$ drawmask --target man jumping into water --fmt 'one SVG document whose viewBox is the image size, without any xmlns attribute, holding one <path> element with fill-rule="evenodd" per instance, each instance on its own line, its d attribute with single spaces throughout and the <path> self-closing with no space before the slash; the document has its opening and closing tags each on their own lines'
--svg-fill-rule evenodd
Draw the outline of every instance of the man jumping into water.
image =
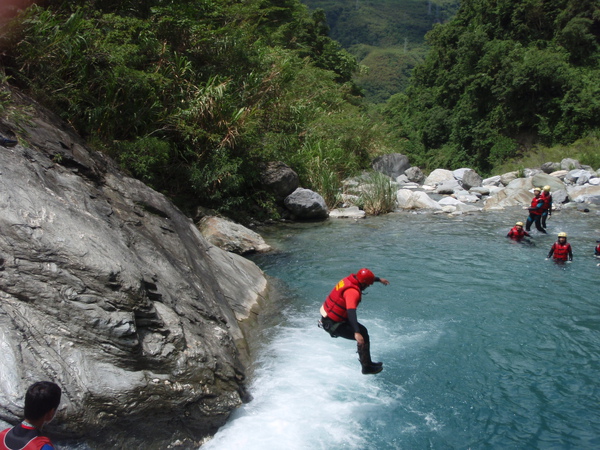
<svg viewBox="0 0 600 450">
<path fill-rule="evenodd" d="M 321 315 L 320 326 L 333 337 L 341 337 L 351 340 L 356 340 L 358 352 L 363 374 L 375 374 L 383 371 L 383 364 L 379 362 L 372 362 L 370 352 L 370 341 L 367 329 L 357 321 L 356 310 L 362 298 L 362 291 L 376 281 L 388 286 L 389 281 L 375 276 L 369 269 L 361 268 L 356 274 L 352 274 L 339 281 L 320 308 Z"/>
</svg>

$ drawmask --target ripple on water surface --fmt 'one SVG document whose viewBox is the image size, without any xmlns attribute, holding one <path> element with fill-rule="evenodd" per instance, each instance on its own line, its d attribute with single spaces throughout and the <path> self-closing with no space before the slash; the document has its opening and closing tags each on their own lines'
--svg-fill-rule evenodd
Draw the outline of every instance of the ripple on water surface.
<svg viewBox="0 0 600 450">
<path fill-rule="evenodd" d="M 514 243 L 504 237 L 516 220 L 524 220 L 522 209 L 452 218 L 444 215 L 395 214 L 358 221 L 329 221 L 324 224 L 298 224 L 261 230 L 264 236 L 279 252 L 254 259 L 268 274 L 286 283 L 287 295 L 281 306 L 282 319 L 265 337 L 251 388 L 255 400 L 241 408 L 205 448 L 282 449 L 537 448 L 600 448 L 600 390 L 598 381 L 600 348 L 600 312 L 597 285 L 600 269 L 591 255 L 599 231 L 597 213 L 557 212 L 549 219 L 549 236 L 534 232 L 528 243 Z M 364 266 L 390 281 L 389 287 L 377 283 L 368 289 L 359 310 L 359 320 L 369 328 L 374 358 L 384 360 L 385 370 L 376 376 L 361 376 L 353 341 L 333 339 L 316 327 L 319 306 L 336 281 Z M 558 231 L 567 231 L 576 256 L 573 264 L 557 265 L 544 259 Z"/>
</svg>

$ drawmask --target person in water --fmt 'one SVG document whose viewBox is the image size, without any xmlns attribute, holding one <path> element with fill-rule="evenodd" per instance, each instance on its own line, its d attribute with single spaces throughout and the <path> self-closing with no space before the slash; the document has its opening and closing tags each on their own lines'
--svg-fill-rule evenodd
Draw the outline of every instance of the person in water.
<svg viewBox="0 0 600 450">
<path fill-rule="evenodd" d="M 61 397 L 61 389 L 57 384 L 47 381 L 41 381 L 35 383 L 29 387 L 25 395 L 24 414 L 24 421 L 14 427 L 6 429 L 0 433 L 0 450 L 52 450 L 55 448 L 49 438 L 41 435 L 40 431 L 44 425 L 50 422 L 54 417 L 59 405 Z"/>
<path fill-rule="evenodd" d="M 351 274 L 337 283 L 320 308 L 321 318 L 319 325 L 333 337 L 341 337 L 351 340 L 356 340 L 358 352 L 363 374 L 376 374 L 383 370 L 382 362 L 373 362 L 370 353 L 370 340 L 367 328 L 358 322 L 356 310 L 362 298 L 362 292 L 376 281 L 388 286 L 389 282 L 383 278 L 376 277 L 370 269 L 362 268 L 355 274 Z"/>
<path fill-rule="evenodd" d="M 548 259 L 552 257 L 556 261 L 572 261 L 573 257 L 571 245 L 567 241 L 567 233 L 561 231 L 558 235 L 558 241 L 553 244 L 547 257 Z"/>
<path fill-rule="evenodd" d="M 552 213 L 552 196 L 550 192 L 551 188 L 549 185 L 545 185 L 542 190 L 540 196 L 544 201 L 543 210 L 541 218 L 541 226 L 545 229 L 547 228 L 546 223 L 547 219 Z"/>
<path fill-rule="evenodd" d="M 594 255 L 598 258 L 600 258 L 600 240 L 599 238 L 596 242 L 597 244 L 595 248 L 595 252 Z"/>
<path fill-rule="evenodd" d="M 520 241 L 521 240 L 525 237 L 530 237 L 530 235 L 527 231 L 523 230 L 523 222 L 516 222 L 515 226 L 508 232 L 507 237 L 511 238 L 511 239 Z"/>
<path fill-rule="evenodd" d="M 532 200 L 531 205 L 528 209 L 529 211 L 529 215 L 526 222 L 526 231 L 530 231 L 532 223 L 535 223 L 536 229 L 543 233 L 547 233 L 541 225 L 541 220 L 544 209 L 543 209 L 545 204 L 543 198 L 541 198 L 541 189 L 537 187 L 533 189 L 535 197 Z"/>
</svg>

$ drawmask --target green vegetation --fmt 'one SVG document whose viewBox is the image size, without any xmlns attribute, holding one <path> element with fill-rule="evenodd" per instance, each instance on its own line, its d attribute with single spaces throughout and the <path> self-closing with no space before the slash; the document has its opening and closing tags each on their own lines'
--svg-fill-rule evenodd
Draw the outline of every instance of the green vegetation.
<svg viewBox="0 0 600 450">
<path fill-rule="evenodd" d="M 510 167 L 533 166 L 568 155 L 594 167 L 599 167 L 600 121 L 600 6 L 593 0 L 465 0 L 456 14 L 456 0 L 387 0 L 377 4 L 360 1 L 344 4 L 328 0 L 306 0 L 314 12 L 297 0 L 248 0 L 244 2 L 215 2 L 208 0 L 47 0 L 43 6 L 33 6 L 7 24 L 0 31 L 0 115 L 14 114 L 6 84 L 17 86 L 62 116 L 94 147 L 111 155 L 130 173 L 175 200 L 184 211 L 193 212 L 197 206 L 212 208 L 239 220 L 251 215 L 259 220 L 278 213 L 270 194 L 260 191 L 260 168 L 265 161 L 284 161 L 300 175 L 301 186 L 321 192 L 330 208 L 338 206 L 340 181 L 367 168 L 375 155 L 400 151 L 421 169 L 471 167 L 484 174 Z M 364 196 L 361 201 L 372 215 L 390 210 L 389 183 L 370 199 Z M 421 36 L 433 26 L 424 45 Z M 370 102 L 359 96 L 363 90 Z"/>
<path fill-rule="evenodd" d="M 445 23 L 457 12 L 459 0 L 384 0 L 377 2 L 358 0 L 350 2 L 341 2 L 333 0 L 302 0 L 312 9 L 323 9 L 326 14 L 331 36 L 355 57 L 364 68 L 355 78 L 356 84 L 362 89 L 367 100 L 377 103 L 384 103 L 391 95 L 404 91 L 408 84 L 411 70 L 424 59 L 427 49 L 424 40 L 425 34 L 437 23 Z"/>
<path fill-rule="evenodd" d="M 364 181 L 366 184 L 362 186 L 362 190 L 359 195 L 359 206 L 369 215 L 378 215 L 385 214 L 394 210 L 396 205 L 397 185 L 387 176 L 378 172 L 371 172 Z"/>
<path fill-rule="evenodd" d="M 395 47 L 390 47 L 383 49 L 372 47 L 362 46 L 365 56 L 361 59 L 361 63 L 364 67 L 355 77 L 356 84 L 362 88 L 366 99 L 376 103 L 383 103 L 396 93 L 405 91 L 408 86 L 411 72 L 414 67 L 423 62 L 425 55 L 424 46 L 411 50 Z"/>
<path fill-rule="evenodd" d="M 470 166 L 486 173 L 508 159 L 522 156 L 538 144 L 548 147 L 568 144 L 597 130 L 600 124 L 600 8 L 597 2 L 568 0 L 539 0 L 507 1 L 478 0 L 463 2 L 460 10 L 450 23 L 434 27 L 427 37 L 431 50 L 424 63 L 415 70 L 408 90 L 391 98 L 384 110 L 394 125 L 398 141 L 403 143 L 405 153 L 411 155 L 411 161 L 423 167 L 447 167 Z"/>
<path fill-rule="evenodd" d="M 144 0 L 80 1 L 46 1 L 46 7 L 33 6 L 12 21 L 0 36 L 0 64 L 10 81 L 61 115 L 94 146 L 112 155 L 131 174 L 174 199 L 185 210 L 193 211 L 197 205 L 214 208 L 231 215 L 274 210 L 266 193 L 256 193 L 257 209 L 250 205 L 247 192 L 257 190 L 261 162 L 281 159 L 299 173 L 303 187 L 323 190 L 329 202 L 334 202 L 335 183 L 367 166 L 374 155 L 387 150 L 385 129 L 373 123 L 364 112 L 351 78 L 358 66 L 354 58 L 328 37 L 323 11 L 310 12 L 297 0 L 233 2 Z"/>
<path fill-rule="evenodd" d="M 517 158 L 513 158 L 503 162 L 493 169 L 493 173 L 503 173 L 517 170 L 524 167 L 539 167 L 543 164 L 550 161 L 559 162 L 566 157 L 572 158 L 577 160 L 582 164 L 591 166 L 595 170 L 600 169 L 600 132 L 595 131 L 567 146 L 563 145 L 558 145 L 551 147 L 538 146 L 534 148 L 525 155 Z"/>
</svg>

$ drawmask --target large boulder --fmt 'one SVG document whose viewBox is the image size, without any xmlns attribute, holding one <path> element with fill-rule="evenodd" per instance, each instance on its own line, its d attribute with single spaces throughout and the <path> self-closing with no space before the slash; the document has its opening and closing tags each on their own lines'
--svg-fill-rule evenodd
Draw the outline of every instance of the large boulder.
<svg viewBox="0 0 600 450">
<path fill-rule="evenodd" d="M 467 169 L 463 174 L 461 181 L 463 187 L 468 190 L 474 187 L 478 187 L 482 186 L 483 179 L 477 172 L 471 169 Z"/>
<path fill-rule="evenodd" d="M 436 188 L 434 192 L 439 194 L 448 195 L 453 194 L 458 191 L 463 189 L 459 183 L 459 181 L 455 179 L 450 180 L 445 180 L 437 184 Z"/>
<path fill-rule="evenodd" d="M 28 385 L 37 380 L 53 380 L 61 386 L 64 396 L 57 418 L 46 427 L 48 432 L 75 439 L 83 436 L 96 441 L 96 448 L 135 448 L 143 441 L 164 449 L 176 438 L 196 448 L 202 438 L 214 433 L 246 398 L 244 377 L 249 360 L 248 344 L 240 321 L 249 317 L 266 293 L 267 283 L 263 273 L 255 264 L 210 245 L 192 222 L 163 195 L 120 172 L 111 160 L 87 149 L 82 140 L 54 116 L 16 92 L 11 95 L 25 113 L 12 115 L 14 121 L 0 120 L 0 126 L 27 135 L 27 145 L 0 149 L 0 342 L 2 353 L 0 368 L 0 419 L 15 424 L 22 415 L 22 396 Z"/>
<path fill-rule="evenodd" d="M 561 167 L 560 163 L 552 162 L 547 162 L 543 164 L 542 164 L 540 168 L 544 173 L 549 174 L 550 174 L 561 169 Z"/>
<path fill-rule="evenodd" d="M 456 180 L 461 181 L 463 177 L 465 172 L 472 169 L 466 168 L 458 168 L 460 169 L 453 170 L 453 175 Z"/>
<path fill-rule="evenodd" d="M 455 206 L 463 202 L 455 198 L 450 196 L 445 196 L 447 197 L 444 197 L 438 201 L 438 204 L 442 206 L 449 206 L 447 205 Z"/>
<path fill-rule="evenodd" d="M 588 185 L 586 186 L 578 186 L 568 187 L 567 190 L 569 197 L 571 201 L 579 203 L 600 204 L 600 186 Z"/>
<path fill-rule="evenodd" d="M 463 191 L 456 194 L 456 198 L 463 203 L 473 203 L 477 202 L 481 199 L 478 195 L 472 194 L 466 191 Z"/>
<path fill-rule="evenodd" d="M 476 195 L 485 196 L 490 195 L 491 191 L 491 186 L 489 185 L 485 185 L 483 186 L 470 188 L 469 190 L 470 193 L 475 193 Z"/>
<path fill-rule="evenodd" d="M 408 181 L 415 183 L 422 184 L 425 178 L 424 174 L 423 173 L 419 167 L 414 166 L 407 169 L 406 170 L 404 174 L 407 177 Z"/>
<path fill-rule="evenodd" d="M 501 176 L 497 175 L 484 179 L 482 182 L 482 186 L 498 186 L 502 185 L 501 178 Z"/>
<path fill-rule="evenodd" d="M 576 169 L 568 172 L 565 177 L 565 181 L 574 184 L 582 185 L 589 181 L 593 174 L 589 171 L 581 169 Z"/>
<path fill-rule="evenodd" d="M 284 205 L 291 213 L 295 220 L 322 220 L 328 218 L 328 209 L 323 197 L 319 194 L 311 190 L 302 188 L 298 188 L 284 200 Z"/>
<path fill-rule="evenodd" d="M 502 185 L 507 186 L 511 182 L 516 179 L 519 178 L 519 172 L 517 171 L 514 171 L 506 173 L 500 175 L 500 180 Z"/>
<path fill-rule="evenodd" d="M 582 167 L 579 161 L 571 158 L 566 158 L 562 160 L 561 161 L 560 166 L 562 170 L 566 170 L 569 171 L 577 169 L 581 169 Z"/>
<path fill-rule="evenodd" d="M 561 180 L 564 180 L 569 171 L 565 170 L 559 170 L 548 174 L 551 176 L 552 176 Z"/>
<path fill-rule="evenodd" d="M 569 197 L 566 188 L 564 189 L 560 189 L 555 191 L 551 191 L 552 199 L 553 206 L 555 207 L 558 205 L 565 203 L 569 201 Z"/>
<path fill-rule="evenodd" d="M 434 186 L 434 187 L 441 183 L 445 181 L 451 181 L 455 179 L 453 172 L 449 170 L 443 169 L 435 169 L 429 174 L 423 183 L 425 185 Z"/>
<path fill-rule="evenodd" d="M 299 178 L 295 171 L 294 171 L 283 162 L 269 162 L 262 168 L 262 182 L 267 191 L 271 192 L 278 201 L 282 201 L 299 187 Z"/>
<path fill-rule="evenodd" d="M 382 155 L 374 159 L 372 163 L 372 168 L 376 171 L 384 174 L 394 179 L 403 174 L 407 169 L 411 167 L 407 156 L 397 153 L 388 154 Z"/>
<path fill-rule="evenodd" d="M 520 205 L 523 206 L 529 206 L 534 195 L 530 191 L 533 187 L 532 178 L 517 178 L 512 181 L 503 189 L 494 193 L 485 201 L 484 210 L 492 210 L 503 209 L 507 207 Z"/>
<path fill-rule="evenodd" d="M 536 175 L 537 174 L 543 173 L 543 171 L 539 169 L 535 168 L 525 168 L 524 170 L 523 168 L 522 175 L 525 177 L 532 177 Z"/>
<path fill-rule="evenodd" d="M 543 173 L 538 173 L 532 177 L 532 184 L 537 187 L 550 186 L 552 192 L 565 189 L 565 185 L 560 178 L 550 175 Z"/>
<path fill-rule="evenodd" d="M 201 219 L 198 226 L 203 236 L 212 244 L 226 251 L 236 253 L 242 255 L 257 252 L 268 252 L 272 249 L 259 234 L 239 224 L 227 219 L 215 216 L 206 216 Z"/>
<path fill-rule="evenodd" d="M 397 204 L 400 209 L 424 209 L 441 210 L 441 207 L 438 202 L 434 200 L 426 193 L 422 191 L 414 191 L 407 189 L 400 189 L 397 193 Z"/>
</svg>

